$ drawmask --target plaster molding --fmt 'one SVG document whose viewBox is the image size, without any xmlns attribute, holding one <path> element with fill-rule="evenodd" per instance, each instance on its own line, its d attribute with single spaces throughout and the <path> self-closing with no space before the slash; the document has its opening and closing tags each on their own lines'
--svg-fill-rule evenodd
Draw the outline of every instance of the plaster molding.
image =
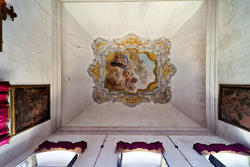
<svg viewBox="0 0 250 167">
<path fill-rule="evenodd" d="M 53 4 L 53 53 L 53 79 L 53 100 L 55 105 L 53 107 L 55 114 L 55 125 L 56 129 L 60 128 L 62 125 L 62 118 L 61 99 L 61 75 L 62 71 L 61 62 L 61 43 L 62 41 L 61 36 L 62 26 L 61 22 L 62 18 L 62 3 L 59 1 L 61 0 L 56 0 L 52 2 Z"/>
<path fill-rule="evenodd" d="M 133 126 L 129 127 L 122 126 L 124 127 L 112 126 L 66 126 L 62 128 L 58 131 L 66 133 L 71 132 L 71 133 L 92 134 L 99 134 L 114 135 L 118 135 L 122 134 L 123 135 L 127 134 L 130 135 L 212 135 L 212 134 L 209 130 L 209 129 L 201 127 L 193 128 L 177 128 L 157 127 L 137 127 Z"/>
<path fill-rule="evenodd" d="M 67 3 L 82 2 L 94 2 L 92 3 L 99 2 L 162 2 L 167 1 L 165 2 L 170 1 L 191 1 L 189 0 L 153 0 L 155 1 L 149 0 L 59 0 L 63 3 Z M 194 1 L 205 1 L 203 0 L 191 0 Z"/>
<path fill-rule="evenodd" d="M 217 77 L 216 46 L 216 0 L 208 0 L 206 1 L 207 11 L 207 25 L 206 46 L 206 122 L 207 128 L 211 130 L 213 132 L 215 132 L 215 121 L 216 115 L 215 117 L 217 102 L 217 94 L 218 84 Z"/>
</svg>

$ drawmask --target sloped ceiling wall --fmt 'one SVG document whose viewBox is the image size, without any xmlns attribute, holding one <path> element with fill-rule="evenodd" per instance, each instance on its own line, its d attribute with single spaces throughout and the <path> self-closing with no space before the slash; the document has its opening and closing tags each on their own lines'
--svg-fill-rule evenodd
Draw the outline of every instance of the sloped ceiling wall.
<svg viewBox="0 0 250 167">
<path fill-rule="evenodd" d="M 183 1 L 179 2 L 173 1 L 167 2 L 113 2 L 99 3 L 101 2 L 93 3 L 65 3 L 64 6 L 66 9 L 86 32 L 94 39 L 98 37 L 106 38 L 110 39 L 115 38 L 122 37 L 127 34 L 132 32 L 141 36 L 152 38 L 158 38 L 162 36 L 170 38 L 175 34 L 188 19 L 199 9 L 203 2 L 201 1 Z"/>
<path fill-rule="evenodd" d="M 201 1 L 170 1 L 166 2 L 120 2 L 116 3 L 112 2 L 98 3 L 64 3 L 63 8 L 63 26 L 62 85 L 62 107 L 63 125 L 80 126 L 129 126 L 186 127 L 195 127 L 205 124 L 205 66 L 205 28 L 205 4 Z M 172 42 L 172 46 L 170 58 L 173 64 L 177 65 L 177 72 L 171 81 L 171 85 L 173 92 L 173 97 L 171 102 L 163 105 L 157 104 L 143 104 L 132 109 L 120 104 L 107 103 L 100 105 L 95 103 L 92 99 L 93 83 L 87 72 L 88 67 L 94 58 L 93 52 L 91 48 L 91 42 L 98 37 L 108 38 L 109 39 L 122 37 L 131 31 L 140 36 L 155 39 L 163 36 L 169 38 Z"/>
<path fill-rule="evenodd" d="M 67 10 L 63 6 L 62 11 L 62 57 L 62 121 L 63 125 L 65 125 L 74 118 L 85 110 L 92 102 L 92 89 L 93 85 L 92 81 L 87 72 L 88 66 L 92 63 L 93 59 L 91 47 L 91 44 L 93 40 L 91 36 L 83 29 Z"/>
<path fill-rule="evenodd" d="M 205 112 L 206 84 L 206 52 L 206 12 L 205 14 L 206 8 L 204 3 L 203 5 L 172 37 L 172 58 L 173 64 L 176 64 L 178 70 L 172 81 L 173 97 L 171 102 L 174 106 L 201 125 L 205 127 L 206 121 Z"/>
</svg>

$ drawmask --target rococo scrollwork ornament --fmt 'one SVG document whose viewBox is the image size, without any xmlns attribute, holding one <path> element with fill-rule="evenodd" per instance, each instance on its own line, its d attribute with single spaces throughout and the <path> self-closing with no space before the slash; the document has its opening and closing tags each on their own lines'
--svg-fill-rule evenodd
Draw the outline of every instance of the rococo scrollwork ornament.
<svg viewBox="0 0 250 167">
<path fill-rule="evenodd" d="M 92 77 L 95 84 L 93 94 L 93 98 L 97 103 L 101 103 L 109 101 L 122 102 L 128 106 L 133 107 L 143 102 L 148 102 L 152 101 L 156 103 L 167 103 L 171 98 L 170 82 L 171 78 L 176 72 L 176 67 L 170 63 L 169 55 L 170 55 L 171 42 L 166 38 L 161 38 L 151 41 L 150 39 L 142 38 L 132 33 L 122 38 L 114 39 L 112 41 L 98 38 L 92 43 L 92 47 L 95 57 L 93 64 L 91 64 L 88 70 L 90 76 Z"/>
</svg>

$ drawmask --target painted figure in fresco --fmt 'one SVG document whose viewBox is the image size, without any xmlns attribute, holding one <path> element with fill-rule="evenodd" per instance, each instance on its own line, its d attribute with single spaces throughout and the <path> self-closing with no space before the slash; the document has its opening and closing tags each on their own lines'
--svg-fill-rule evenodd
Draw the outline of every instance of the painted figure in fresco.
<svg viewBox="0 0 250 167">
<path fill-rule="evenodd" d="M 115 53 L 112 60 L 108 66 L 109 71 L 105 79 L 106 85 L 109 89 L 110 88 L 117 90 L 124 89 L 125 85 L 125 81 L 123 76 L 122 75 L 123 72 L 127 65 L 124 55 L 120 52 L 115 52 Z"/>
<path fill-rule="evenodd" d="M 127 48 L 123 53 L 121 52 L 115 52 L 113 57 L 109 65 L 108 66 L 108 71 L 109 71 L 106 76 L 105 81 L 106 87 L 113 90 L 123 90 L 128 93 L 136 93 L 138 87 L 147 86 L 148 77 L 149 73 L 147 69 L 143 66 L 143 60 L 140 59 L 139 54 L 137 49 L 133 48 Z M 140 86 L 137 86 L 139 82 Z"/>
<path fill-rule="evenodd" d="M 129 72 L 128 70 L 124 70 L 123 72 L 123 76 L 125 80 L 125 88 L 124 86 L 125 91 L 130 93 L 134 93 L 136 92 L 136 88 L 135 84 L 137 81 L 138 80 L 134 77 L 133 73 Z"/>
<path fill-rule="evenodd" d="M 121 38 L 107 39 L 100 37 L 96 38 L 92 43 L 92 47 L 95 58 L 93 62 L 88 69 L 88 74 L 92 77 L 95 84 L 92 96 L 95 102 L 100 103 L 109 102 L 107 101 L 121 102 L 130 107 L 133 107 L 141 103 L 151 101 L 164 104 L 170 101 L 171 97 L 170 81 L 176 72 L 176 67 L 170 63 L 169 55 L 170 55 L 171 44 L 170 40 L 165 37 L 163 37 L 153 40 L 146 38 L 142 38 L 133 33 L 130 33 Z M 167 61 L 165 67 L 163 64 L 165 60 Z"/>
<path fill-rule="evenodd" d="M 137 65 L 136 70 L 136 74 L 138 74 L 143 86 L 147 85 L 148 81 L 148 77 L 149 73 L 147 69 L 146 68 L 142 66 L 143 60 L 140 60 Z"/>
</svg>

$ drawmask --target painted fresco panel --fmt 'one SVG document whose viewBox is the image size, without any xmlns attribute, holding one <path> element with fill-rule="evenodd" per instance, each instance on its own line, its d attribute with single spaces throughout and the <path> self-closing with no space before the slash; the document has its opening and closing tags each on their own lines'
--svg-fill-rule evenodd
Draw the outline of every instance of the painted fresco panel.
<svg viewBox="0 0 250 167">
<path fill-rule="evenodd" d="M 122 102 L 128 106 L 133 107 L 143 102 L 167 103 L 171 99 L 170 80 L 176 71 L 176 67 L 170 63 L 169 55 L 170 55 L 171 42 L 166 38 L 162 38 L 151 41 L 150 39 L 143 38 L 131 33 L 124 37 L 111 40 L 101 39 L 103 38 L 97 38 L 92 44 L 95 57 L 93 64 L 91 64 L 88 70 L 89 74 L 93 78 L 95 85 L 93 94 L 93 98 L 97 103 L 101 103 L 109 101 Z"/>
</svg>

